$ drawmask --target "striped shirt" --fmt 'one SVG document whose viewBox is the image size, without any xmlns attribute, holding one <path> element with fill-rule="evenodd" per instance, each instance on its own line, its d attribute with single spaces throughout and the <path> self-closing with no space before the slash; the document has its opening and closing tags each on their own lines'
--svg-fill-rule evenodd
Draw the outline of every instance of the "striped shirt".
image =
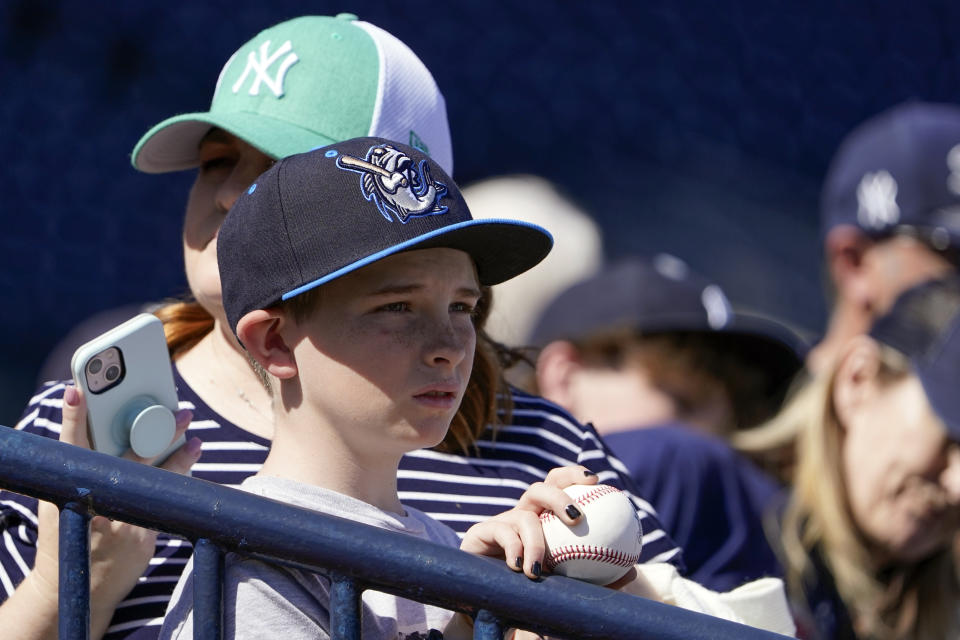
<svg viewBox="0 0 960 640">
<path fill-rule="evenodd" d="M 514 390 L 511 423 L 500 427 L 491 436 L 478 442 L 478 451 L 469 456 L 446 454 L 428 450 L 415 451 L 402 459 L 398 476 L 398 488 L 401 501 L 452 527 L 460 536 L 473 524 L 512 507 L 530 484 L 543 480 L 551 468 L 579 463 L 597 473 L 600 481 L 628 491 L 638 509 L 643 529 L 642 562 L 669 561 L 683 568 L 679 550 L 663 529 L 649 504 L 637 497 L 623 465 L 608 452 L 593 428 L 581 425 L 562 409 L 540 398 Z M 195 394 L 175 370 L 180 406 L 195 413 L 187 435 L 203 440 L 203 456 L 191 470 L 194 477 L 236 487 L 260 468 L 267 454 L 269 441 L 250 433 L 223 419 Z M 126 599 L 119 604 L 105 638 L 156 638 L 171 594 L 192 550 L 188 540 L 160 533 L 154 558 Z M 5 600 L 33 566 L 37 536 L 37 500 L 0 490 L 0 601 Z M 16 428 L 51 438 L 59 438 L 65 382 L 47 384 L 33 397 Z"/>
</svg>

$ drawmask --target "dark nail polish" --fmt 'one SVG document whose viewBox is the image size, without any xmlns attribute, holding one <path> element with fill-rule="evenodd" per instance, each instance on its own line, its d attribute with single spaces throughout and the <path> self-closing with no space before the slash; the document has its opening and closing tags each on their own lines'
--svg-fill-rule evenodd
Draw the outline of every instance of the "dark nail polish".
<svg viewBox="0 0 960 640">
<path fill-rule="evenodd" d="M 199 456 L 202 450 L 202 441 L 198 438 L 194 437 L 187 441 L 186 446 L 188 452 L 192 455 Z"/>
<path fill-rule="evenodd" d="M 541 575 L 541 563 L 538 561 L 532 565 L 532 569 L 531 570 L 534 576 L 539 578 Z"/>
<path fill-rule="evenodd" d="M 522 568 L 522 558 L 520 557 L 516 557 L 515 562 L 515 566 L 518 570 Z"/>
<path fill-rule="evenodd" d="M 591 471 L 587 470 L 584 471 L 584 476 L 587 477 L 596 476 L 597 474 Z"/>
<path fill-rule="evenodd" d="M 580 517 L 581 513 L 579 509 L 571 503 L 565 509 L 567 515 L 572 519 L 576 519 Z"/>
</svg>

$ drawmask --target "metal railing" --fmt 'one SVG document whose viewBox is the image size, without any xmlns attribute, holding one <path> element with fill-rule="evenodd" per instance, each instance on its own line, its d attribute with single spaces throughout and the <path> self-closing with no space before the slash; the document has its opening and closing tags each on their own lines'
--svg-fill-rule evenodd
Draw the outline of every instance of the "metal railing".
<svg viewBox="0 0 960 640">
<path fill-rule="evenodd" d="M 196 638 L 213 639 L 221 637 L 223 553 L 229 551 L 307 569 L 328 571 L 331 577 L 330 634 L 334 640 L 360 639 L 360 596 L 367 587 L 469 614 L 475 617 L 474 638 L 499 639 L 506 628 L 519 627 L 549 636 L 578 639 L 735 640 L 769 640 L 783 636 L 559 576 L 533 581 L 508 569 L 504 563 L 337 517 L 325 515 L 227 487 L 74 447 L 40 436 L 0 427 L 0 487 L 55 503 L 60 507 L 60 640 L 85 640 L 89 635 L 89 585 L 88 520 L 95 514 L 182 536 L 194 542 L 194 609 Z"/>
</svg>

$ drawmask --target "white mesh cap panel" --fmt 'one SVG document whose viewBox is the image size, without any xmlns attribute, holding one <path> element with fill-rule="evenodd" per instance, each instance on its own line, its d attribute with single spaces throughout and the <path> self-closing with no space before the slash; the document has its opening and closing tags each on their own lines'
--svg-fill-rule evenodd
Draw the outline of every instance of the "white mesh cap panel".
<svg viewBox="0 0 960 640">
<path fill-rule="evenodd" d="M 444 99 L 429 71 L 416 55 L 402 42 L 387 32 L 367 22 L 355 21 L 354 25 L 365 30 L 377 45 L 381 64 L 377 102 L 371 124 L 369 135 L 376 136 L 422 148 L 449 174 L 453 176 L 453 161 L 449 127 Z M 418 145 L 417 138 L 423 142 Z"/>
</svg>

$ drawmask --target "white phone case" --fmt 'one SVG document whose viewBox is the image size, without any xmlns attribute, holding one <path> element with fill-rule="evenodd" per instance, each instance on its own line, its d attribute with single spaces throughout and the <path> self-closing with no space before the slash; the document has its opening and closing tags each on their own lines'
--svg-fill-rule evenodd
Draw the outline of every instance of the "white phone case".
<svg viewBox="0 0 960 640">
<path fill-rule="evenodd" d="M 154 314 L 142 313 L 80 346 L 74 353 L 71 364 L 74 381 L 83 392 L 88 412 L 88 429 L 91 445 L 95 450 L 119 456 L 130 448 L 143 457 L 158 456 L 153 464 L 159 464 L 186 441 L 183 435 L 170 445 L 175 429 L 174 413 L 178 410 L 178 400 L 170 361 L 161 321 Z M 118 381 L 98 392 L 91 390 L 87 383 L 87 367 L 94 364 L 98 370 L 105 365 L 92 362 L 112 347 L 118 349 L 122 359 L 119 365 L 123 373 Z"/>
</svg>

